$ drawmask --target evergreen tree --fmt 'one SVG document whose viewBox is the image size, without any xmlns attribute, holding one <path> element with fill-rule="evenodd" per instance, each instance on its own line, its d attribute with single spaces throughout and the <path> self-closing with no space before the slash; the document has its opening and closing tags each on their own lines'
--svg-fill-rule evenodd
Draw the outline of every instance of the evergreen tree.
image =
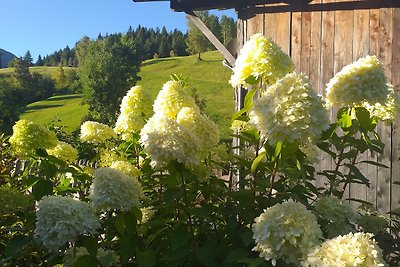
<svg viewBox="0 0 400 267">
<path fill-rule="evenodd" d="M 173 33 L 172 40 L 172 48 L 176 56 L 181 56 L 187 55 L 187 46 L 185 42 L 185 37 L 181 31 L 175 29 Z"/>
<path fill-rule="evenodd" d="M 189 29 L 188 34 L 187 40 L 186 41 L 187 47 L 187 51 L 191 54 L 198 54 L 198 59 L 201 60 L 201 53 L 206 51 L 208 50 L 210 46 L 210 42 L 191 20 L 187 17 L 188 29 Z M 208 13 L 207 11 L 201 11 L 203 12 L 199 12 L 198 16 L 202 19 L 203 22 L 207 21 Z"/>
<path fill-rule="evenodd" d="M 43 66 L 44 64 L 44 62 L 41 56 L 42 55 L 39 55 L 37 60 L 35 64 L 35 66 Z"/>
<path fill-rule="evenodd" d="M 64 70 L 61 64 L 60 63 L 57 69 L 56 78 L 56 84 L 58 88 L 64 88 L 66 82 L 66 78 L 67 78 L 65 74 Z"/>
<path fill-rule="evenodd" d="M 236 29 L 236 24 L 233 18 L 225 15 L 222 15 L 221 20 L 221 25 L 223 44 L 226 46 L 229 42 L 231 39 L 236 37 L 237 27 Z"/>
<path fill-rule="evenodd" d="M 23 58 L 23 60 L 29 65 L 27 66 L 31 66 L 33 65 L 33 61 L 32 56 L 30 51 L 28 50 L 25 54 Z"/>
</svg>

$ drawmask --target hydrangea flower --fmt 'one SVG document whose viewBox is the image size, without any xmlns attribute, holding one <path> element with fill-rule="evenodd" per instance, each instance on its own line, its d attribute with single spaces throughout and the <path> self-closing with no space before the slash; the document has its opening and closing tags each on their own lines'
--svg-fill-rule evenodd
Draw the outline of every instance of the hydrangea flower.
<svg viewBox="0 0 400 267">
<path fill-rule="evenodd" d="M 116 150 L 114 149 L 102 149 L 100 152 L 100 158 L 99 160 L 100 166 L 105 167 L 110 167 L 110 166 L 113 162 L 120 161 L 127 161 L 127 159 Z"/>
<path fill-rule="evenodd" d="M 134 207 L 140 207 L 140 198 L 144 197 L 141 185 L 137 179 L 131 177 L 120 171 L 108 167 L 95 170 L 93 182 L 90 188 L 90 193 L 89 197 L 91 200 L 93 206 L 98 210 L 124 209 L 128 210 Z"/>
<path fill-rule="evenodd" d="M 345 267 L 350 266 L 358 267 L 372 266 L 370 267 L 386 266 L 386 265 L 382 257 L 382 252 L 373 238 L 373 235 L 369 233 L 349 233 L 349 234 L 331 239 L 326 241 L 311 251 L 303 265 L 304 266 L 316 267 L 325 266 Z"/>
<path fill-rule="evenodd" d="M 141 223 L 145 223 L 149 221 L 152 217 L 153 218 L 156 212 L 153 208 L 154 207 L 145 207 L 140 209 L 142 213 L 142 219 Z"/>
<path fill-rule="evenodd" d="M 183 163 L 198 164 L 203 156 L 219 142 L 219 134 L 217 125 L 213 122 L 205 115 L 201 114 L 199 109 L 191 96 L 187 93 L 179 82 L 173 81 L 169 81 L 163 86 L 154 103 L 154 114 L 142 129 L 140 136 L 140 142 L 143 146 L 147 154 L 151 156 L 152 166 L 159 167 L 173 160 Z"/>
<path fill-rule="evenodd" d="M 253 250 L 260 252 L 260 257 L 264 257 L 267 261 L 271 260 L 271 262 L 275 267 L 277 259 L 281 259 L 288 263 L 293 263 L 297 265 L 306 257 L 310 249 L 319 244 L 322 237 L 322 233 L 315 217 L 303 204 L 289 201 L 277 204 L 265 210 L 260 216 L 256 218 L 253 227 L 253 238 L 255 239 L 256 245 Z"/>
<path fill-rule="evenodd" d="M 80 138 L 82 142 L 97 143 L 102 143 L 109 139 L 116 138 L 116 134 L 113 130 L 112 128 L 107 125 L 98 122 L 90 121 L 86 121 L 81 125 L 81 129 Z"/>
<path fill-rule="evenodd" d="M 94 234 L 100 225 L 98 218 L 93 214 L 92 209 L 89 204 L 69 197 L 59 196 L 45 196 L 37 203 L 36 218 L 36 226 L 35 233 L 43 243 L 49 250 L 56 251 L 66 244 L 68 242 L 74 241 L 79 235 Z"/>
<path fill-rule="evenodd" d="M 54 147 L 57 143 L 57 139 L 55 133 L 38 124 L 25 120 L 19 120 L 13 127 L 13 134 L 10 138 L 9 141 L 16 153 L 18 155 L 22 157 L 28 157 L 29 155 L 34 153 L 36 149 L 48 149 Z"/>
<path fill-rule="evenodd" d="M 398 115 L 400 107 L 400 101 L 399 97 L 391 84 L 387 84 L 388 88 L 388 93 L 387 98 L 384 104 L 378 102 L 373 104 L 368 103 L 370 102 L 364 101 L 362 104 L 363 108 L 364 107 L 370 112 L 371 116 L 375 117 L 379 120 L 383 121 L 387 123 L 390 123 L 395 121 Z"/>
<path fill-rule="evenodd" d="M 146 119 L 150 116 L 152 112 L 151 107 L 151 100 L 149 94 L 144 90 L 142 86 L 138 85 L 133 87 L 128 91 L 126 95 L 122 100 L 120 110 L 120 114 L 117 120 L 114 130 L 117 134 L 122 134 L 122 139 L 126 140 L 131 137 L 133 133 L 139 132 L 146 123 Z"/>
<path fill-rule="evenodd" d="M 158 114 L 162 114 L 167 117 L 171 119 L 175 119 L 180 110 L 184 107 L 198 108 L 194 100 L 186 90 L 182 86 L 182 84 L 177 81 L 169 81 L 165 83 L 155 99 L 153 106 L 154 113 Z"/>
<path fill-rule="evenodd" d="M 54 147 L 46 150 L 48 154 L 56 157 L 62 160 L 69 162 L 75 162 L 78 154 L 75 148 L 71 145 L 65 142 L 59 141 L 58 141 L 57 145 Z"/>
<path fill-rule="evenodd" d="M 283 77 L 288 73 L 294 71 L 295 66 L 291 58 L 285 53 L 282 50 L 277 44 L 273 42 L 271 38 L 267 38 L 261 34 L 255 34 L 245 43 L 240 51 L 236 61 L 230 81 L 230 84 L 234 87 L 242 85 L 247 86 L 250 84 L 245 80 L 251 76 L 257 79 L 263 78 L 261 79 L 271 85 L 277 80 Z"/>
<path fill-rule="evenodd" d="M 118 160 L 120 161 L 115 161 L 111 163 L 110 168 L 115 169 L 124 173 L 131 177 L 136 177 L 140 176 L 141 172 L 140 170 L 126 160 Z"/>
<path fill-rule="evenodd" d="M 311 143 L 309 142 L 318 139 L 322 132 L 329 127 L 329 118 L 322 99 L 312 89 L 306 76 L 302 74 L 291 73 L 279 80 L 265 91 L 260 98 L 254 101 L 254 106 L 249 113 L 250 120 L 249 122 L 267 138 L 271 144 L 281 141 L 286 141 L 290 142 L 299 141 L 304 144 Z"/>
<path fill-rule="evenodd" d="M 326 92 L 326 97 L 328 106 L 332 106 L 334 105 L 339 107 L 346 106 L 352 106 L 361 105 L 365 101 L 373 105 L 376 103 L 380 103 L 385 105 L 389 91 L 387 85 L 383 67 L 375 56 L 366 56 L 346 66 L 331 79 L 327 85 Z"/>
<path fill-rule="evenodd" d="M 119 256 L 113 251 L 109 250 L 105 250 L 102 248 L 98 248 L 96 256 L 97 260 L 101 263 L 101 266 L 108 267 L 115 266 L 119 266 Z M 86 248 L 84 247 L 72 247 L 67 249 L 65 255 L 64 260 L 63 267 L 73 267 L 76 261 L 81 257 L 89 254 Z"/>
<path fill-rule="evenodd" d="M 147 154 L 151 156 L 152 164 L 154 167 L 163 165 L 173 160 L 183 163 L 191 163 L 195 164 L 199 162 L 199 149 L 194 134 L 184 127 L 179 127 L 177 121 L 165 116 L 154 114 L 143 128 L 140 134 L 141 136 L 140 141 L 144 148 Z"/>
</svg>

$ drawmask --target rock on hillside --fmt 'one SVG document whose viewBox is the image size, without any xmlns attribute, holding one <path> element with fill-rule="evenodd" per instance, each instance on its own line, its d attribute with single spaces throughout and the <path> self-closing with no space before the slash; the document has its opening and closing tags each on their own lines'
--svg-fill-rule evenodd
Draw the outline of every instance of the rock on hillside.
<svg viewBox="0 0 400 267">
<path fill-rule="evenodd" d="M 5 50 L 0 48 L 0 68 L 7 68 L 8 66 L 9 61 L 17 57 L 15 55 Z"/>
</svg>

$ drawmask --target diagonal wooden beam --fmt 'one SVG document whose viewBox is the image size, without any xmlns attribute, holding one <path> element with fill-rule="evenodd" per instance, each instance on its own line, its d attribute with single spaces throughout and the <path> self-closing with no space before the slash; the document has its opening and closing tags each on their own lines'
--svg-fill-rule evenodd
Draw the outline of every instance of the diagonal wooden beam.
<svg viewBox="0 0 400 267">
<path fill-rule="evenodd" d="M 196 14 L 191 10 L 187 11 L 184 12 L 188 15 L 188 17 L 196 26 L 207 38 L 217 49 L 224 57 L 231 67 L 233 67 L 235 63 L 235 59 L 234 57 L 228 50 L 217 38 L 208 28 Z"/>
</svg>

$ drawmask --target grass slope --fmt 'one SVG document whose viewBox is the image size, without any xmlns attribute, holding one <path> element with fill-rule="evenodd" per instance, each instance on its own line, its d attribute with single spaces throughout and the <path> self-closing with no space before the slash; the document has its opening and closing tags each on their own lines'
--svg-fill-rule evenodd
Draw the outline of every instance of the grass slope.
<svg viewBox="0 0 400 267">
<path fill-rule="evenodd" d="M 164 83 L 169 80 L 171 74 L 182 74 L 188 78 L 189 85 L 196 88 L 200 97 L 206 99 L 207 103 L 206 113 L 220 126 L 221 134 L 222 138 L 228 138 L 229 134 L 230 116 L 234 110 L 233 90 L 228 83 L 231 74 L 230 70 L 222 65 L 222 56 L 216 51 L 202 54 L 203 61 L 197 61 L 197 55 L 193 56 L 158 59 L 154 59 L 143 62 L 139 75 L 142 79 L 138 83 L 148 90 L 154 99 Z M 58 117 L 64 126 L 65 124 L 71 132 L 79 126 L 81 118 L 87 113 L 87 107 L 80 106 L 81 99 L 79 95 L 66 95 L 52 97 L 46 100 L 37 102 L 29 105 L 22 118 L 45 124 Z M 36 67 L 31 70 L 51 77 L 55 74 L 56 68 Z M 0 77 L 1 75 L 4 70 L 0 70 Z"/>
</svg>

